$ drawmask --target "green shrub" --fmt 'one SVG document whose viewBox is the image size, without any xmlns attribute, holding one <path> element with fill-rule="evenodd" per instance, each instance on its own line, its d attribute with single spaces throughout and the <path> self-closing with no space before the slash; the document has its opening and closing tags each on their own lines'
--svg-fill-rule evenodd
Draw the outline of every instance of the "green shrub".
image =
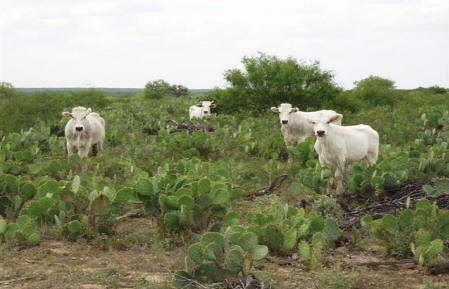
<svg viewBox="0 0 449 289">
<path fill-rule="evenodd" d="M 392 105 L 395 103 L 398 93 L 394 89 L 394 81 L 376 76 L 370 76 L 366 78 L 359 81 L 354 82 L 356 87 L 352 92 L 356 98 L 360 98 L 370 105 Z"/>
<path fill-rule="evenodd" d="M 225 71 L 225 79 L 229 84 L 229 88 L 222 90 L 216 89 L 208 94 L 210 98 L 214 99 L 217 105 L 217 109 L 226 113 L 245 112 L 251 111 L 260 112 L 267 110 L 270 106 L 277 106 L 279 103 L 288 102 L 300 107 L 303 111 L 309 108 L 316 108 L 323 107 L 333 102 L 334 97 L 342 90 L 334 83 L 333 74 L 329 71 L 322 70 L 318 62 L 310 64 L 303 63 L 293 58 L 281 59 L 275 56 L 271 56 L 261 53 L 256 57 L 243 57 L 242 62 L 246 70 L 232 69 Z"/>
<path fill-rule="evenodd" d="M 338 215 L 342 212 L 342 207 L 338 204 L 337 199 L 336 199 L 331 196 L 323 196 L 318 199 L 314 200 L 313 204 L 312 205 L 312 209 L 318 214 L 323 217 L 328 218 L 336 219 Z"/>
<path fill-rule="evenodd" d="M 5 82 L 0 82 L 0 104 L 2 104 L 2 101 L 17 97 L 19 95 L 19 91 L 12 86 L 12 84 Z"/>
<path fill-rule="evenodd" d="M 161 79 L 149 82 L 145 85 L 144 92 L 144 97 L 152 99 L 160 99 L 166 96 L 171 96 L 178 97 L 185 96 L 189 94 L 189 90 L 185 87 L 181 85 L 171 85 L 167 82 Z"/>
</svg>

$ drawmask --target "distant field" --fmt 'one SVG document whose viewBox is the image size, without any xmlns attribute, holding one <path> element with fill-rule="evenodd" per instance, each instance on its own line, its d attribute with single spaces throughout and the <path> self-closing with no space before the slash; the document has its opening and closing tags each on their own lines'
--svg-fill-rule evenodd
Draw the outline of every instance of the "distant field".
<svg viewBox="0 0 449 289">
<path fill-rule="evenodd" d="M 57 92 L 80 91 L 84 91 L 93 89 L 98 90 L 104 91 L 107 95 L 112 96 L 133 95 L 140 92 L 143 92 L 143 88 L 105 88 L 101 87 L 95 88 L 68 87 L 52 88 L 48 88 L 42 87 L 44 88 L 17 88 L 20 92 L 25 93 L 42 92 L 46 91 Z M 193 94 L 205 93 L 211 90 L 209 89 L 190 89 L 190 92 Z"/>
</svg>

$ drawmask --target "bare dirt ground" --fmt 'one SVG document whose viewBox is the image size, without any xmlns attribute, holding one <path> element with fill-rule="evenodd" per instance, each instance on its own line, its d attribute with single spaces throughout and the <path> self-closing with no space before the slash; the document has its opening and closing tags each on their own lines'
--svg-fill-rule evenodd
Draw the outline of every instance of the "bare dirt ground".
<svg viewBox="0 0 449 289">
<path fill-rule="evenodd" d="M 108 245 L 104 240 L 82 241 L 74 242 L 55 240 L 43 240 L 39 247 L 23 247 L 12 244 L 4 244 L 0 246 L 0 288 L 27 288 L 31 289 L 50 288 L 71 288 L 92 289 L 115 288 L 150 288 L 155 289 L 172 288 L 172 276 L 175 271 L 183 268 L 183 263 L 186 246 L 168 250 L 156 241 L 154 226 L 148 218 L 130 218 L 121 222 L 115 240 L 131 234 L 139 241 L 136 245 L 125 246 L 118 242 Z M 280 265 L 264 260 L 256 264 L 255 276 L 264 282 L 265 288 L 298 289 L 330 288 L 335 289 L 351 288 L 356 289 L 384 289 L 419 288 L 427 289 L 440 288 L 449 288 L 449 275 L 432 276 L 425 274 L 413 264 L 387 265 L 371 267 L 360 265 L 360 263 L 391 260 L 382 256 L 379 248 L 373 246 L 363 251 L 341 247 L 330 253 L 326 258 L 326 264 L 319 270 L 306 272 L 296 266 Z"/>
</svg>

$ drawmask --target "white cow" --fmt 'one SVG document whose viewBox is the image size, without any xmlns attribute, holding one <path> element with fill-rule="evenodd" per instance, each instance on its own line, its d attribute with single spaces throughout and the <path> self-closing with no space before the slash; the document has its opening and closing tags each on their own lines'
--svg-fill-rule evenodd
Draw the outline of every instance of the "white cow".
<svg viewBox="0 0 449 289">
<path fill-rule="evenodd" d="M 197 118 L 201 119 L 210 115 L 211 113 L 211 108 L 215 108 L 216 105 L 211 101 L 202 101 L 195 105 L 192 105 L 189 110 L 189 115 L 190 119 Z"/>
<path fill-rule="evenodd" d="M 326 115 L 316 115 L 308 120 L 313 126 L 313 130 L 316 137 L 316 141 L 314 147 L 319 156 L 319 161 L 322 166 L 328 166 L 332 164 L 336 166 L 335 178 L 337 185 L 337 193 L 342 193 L 345 189 L 343 184 L 345 181 L 345 165 L 355 162 L 364 161 L 367 165 L 371 164 L 375 164 L 378 158 L 379 144 L 379 136 L 377 132 L 367 125 L 340 126 L 333 124 L 343 117 L 337 113 L 332 116 Z"/>
<path fill-rule="evenodd" d="M 336 112 L 331 110 L 324 110 L 312 112 L 305 112 L 301 111 L 297 108 L 292 108 L 292 105 L 288 103 L 283 103 L 276 107 L 272 107 L 271 110 L 272 111 L 279 114 L 280 121 L 281 125 L 281 132 L 284 138 L 285 143 L 289 152 L 289 157 L 288 161 L 290 164 L 293 160 L 293 156 L 291 153 L 291 148 L 298 144 L 302 143 L 309 137 L 314 135 L 313 129 L 313 125 L 308 122 L 308 118 L 310 118 L 317 114 L 327 115 L 332 116 L 336 114 Z M 336 121 L 336 124 L 341 125 L 341 119 Z"/>
<path fill-rule="evenodd" d="M 86 109 L 85 107 L 74 107 L 71 112 L 63 112 L 62 115 L 70 119 L 65 126 L 65 134 L 67 142 L 67 150 L 69 156 L 75 153 L 82 157 L 87 157 L 90 147 L 96 144 L 99 151 L 103 151 L 103 145 L 105 134 L 105 121 L 99 114 L 92 112 L 91 108 Z"/>
</svg>

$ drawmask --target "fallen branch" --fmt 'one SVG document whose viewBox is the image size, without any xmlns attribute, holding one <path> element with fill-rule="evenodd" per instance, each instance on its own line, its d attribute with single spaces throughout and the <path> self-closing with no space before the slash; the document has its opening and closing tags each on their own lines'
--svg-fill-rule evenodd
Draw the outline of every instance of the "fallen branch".
<svg viewBox="0 0 449 289">
<path fill-rule="evenodd" d="M 141 210 L 136 210 L 138 211 L 134 211 L 128 212 L 123 215 L 116 217 L 116 221 L 118 221 L 124 218 L 133 217 L 139 217 L 143 216 L 143 214 Z"/>
<path fill-rule="evenodd" d="M 172 119 L 167 119 L 165 124 L 173 123 L 176 127 L 176 129 L 170 130 L 170 134 L 178 132 L 186 132 L 191 133 L 200 131 L 207 132 L 212 132 L 216 129 L 207 123 L 198 123 L 188 122 L 190 123 L 180 122 L 178 123 L 176 120 Z"/>
<path fill-rule="evenodd" d="M 166 121 L 167 125 L 169 122 L 173 122 L 176 126 L 178 126 L 178 122 L 176 120 L 172 119 L 167 119 Z"/>
<path fill-rule="evenodd" d="M 344 229 L 348 229 L 354 226 L 360 227 L 360 218 L 366 215 L 371 215 L 375 219 L 382 218 L 384 215 L 393 213 L 398 210 L 406 208 L 407 199 L 410 198 L 410 206 L 414 207 L 419 200 L 426 199 L 432 202 L 436 202 L 440 208 L 449 208 L 449 193 L 444 193 L 436 195 L 428 195 L 423 191 L 422 186 L 430 183 L 423 181 L 416 181 L 414 182 L 403 185 L 395 191 L 387 192 L 383 198 L 368 205 L 364 208 L 350 208 L 342 206 L 345 211 L 343 218 L 344 221 L 341 223 L 340 228 Z M 353 201 L 362 201 L 359 197 L 355 196 L 345 202 L 350 203 Z"/>
<path fill-rule="evenodd" d="M 249 199 L 253 199 L 254 197 L 261 196 L 267 194 L 268 194 L 279 188 L 282 184 L 288 177 L 287 173 L 283 175 L 278 176 L 271 182 L 270 186 L 264 187 L 257 190 L 253 193 L 246 195 L 246 198 Z"/>
<path fill-rule="evenodd" d="M 271 256 L 267 256 L 266 258 L 269 262 L 282 266 L 287 266 L 287 265 L 295 267 L 301 269 L 305 271 L 309 271 L 309 268 L 305 265 L 304 264 L 292 259 L 284 259 L 278 258 Z"/>
</svg>

